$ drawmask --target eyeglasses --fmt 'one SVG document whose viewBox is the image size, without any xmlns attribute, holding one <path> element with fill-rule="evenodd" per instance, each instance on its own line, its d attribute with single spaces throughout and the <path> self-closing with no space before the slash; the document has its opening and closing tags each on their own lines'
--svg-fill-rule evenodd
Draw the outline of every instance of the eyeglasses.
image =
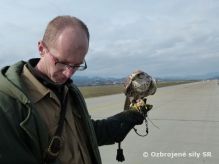
<svg viewBox="0 0 219 164">
<path fill-rule="evenodd" d="M 85 59 L 84 62 L 81 64 L 67 64 L 58 60 L 54 55 L 53 56 L 47 47 L 48 53 L 54 61 L 54 63 L 57 68 L 58 69 L 62 70 L 61 69 L 65 70 L 68 69 L 72 69 L 80 71 L 82 71 L 86 69 L 87 69 L 87 65 Z"/>
</svg>

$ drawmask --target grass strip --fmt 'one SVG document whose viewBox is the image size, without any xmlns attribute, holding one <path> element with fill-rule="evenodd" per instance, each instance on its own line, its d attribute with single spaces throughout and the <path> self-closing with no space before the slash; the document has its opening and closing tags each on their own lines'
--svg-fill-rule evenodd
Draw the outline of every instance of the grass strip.
<svg viewBox="0 0 219 164">
<path fill-rule="evenodd" d="M 79 87 L 80 91 L 81 91 L 83 96 L 86 98 L 102 96 L 116 94 L 123 93 L 123 88 L 124 90 L 123 84 L 118 84 L 116 85 L 107 85 L 91 86 L 87 86 Z M 193 81 L 173 81 L 169 82 L 158 82 L 158 88 L 163 87 L 176 85 L 188 83 L 195 82 Z"/>
</svg>

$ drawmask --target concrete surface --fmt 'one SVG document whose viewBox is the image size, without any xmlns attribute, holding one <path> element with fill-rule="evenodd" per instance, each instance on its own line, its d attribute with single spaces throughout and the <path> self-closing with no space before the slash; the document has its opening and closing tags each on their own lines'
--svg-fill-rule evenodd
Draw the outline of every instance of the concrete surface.
<svg viewBox="0 0 219 164">
<path fill-rule="evenodd" d="M 215 164 L 219 163 L 219 81 L 216 80 L 212 81 L 206 81 L 161 88 L 158 89 L 156 95 L 149 97 L 147 101 L 155 106 L 149 114 L 150 120 L 159 128 L 155 127 L 149 120 L 149 132 L 148 136 L 143 138 L 136 135 L 133 130 L 128 135 L 122 143 L 122 146 L 126 160 L 122 163 L 127 164 L 203 164 Z M 122 93 L 117 95 L 86 99 L 89 112 L 94 119 L 101 119 L 112 115 L 121 111 L 122 110 L 125 97 Z M 113 164 L 118 163 L 116 160 L 116 154 L 117 144 L 113 145 L 100 147 L 103 164 Z M 137 127 L 138 131 L 143 133 L 145 127 L 142 125 Z"/>
</svg>

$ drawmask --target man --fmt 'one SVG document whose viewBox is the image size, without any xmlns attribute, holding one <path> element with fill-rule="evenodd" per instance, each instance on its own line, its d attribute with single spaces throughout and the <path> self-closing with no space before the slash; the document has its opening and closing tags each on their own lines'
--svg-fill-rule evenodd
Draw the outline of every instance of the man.
<svg viewBox="0 0 219 164">
<path fill-rule="evenodd" d="M 93 121 L 90 117 L 87 111 L 85 102 L 80 92 L 70 79 L 73 74 L 78 70 L 83 70 L 87 68 L 85 58 L 89 45 L 89 33 L 85 24 L 80 20 L 74 17 L 68 16 L 58 16 L 49 23 L 47 27 L 42 41 L 38 41 L 38 48 L 41 59 L 31 59 L 27 62 L 21 61 L 13 65 L 4 67 L 0 73 L 0 163 L 27 163 L 31 164 L 48 163 L 73 164 L 101 164 L 101 160 L 98 149 L 98 146 L 122 141 L 130 130 L 136 125 L 142 123 L 144 118 L 139 112 L 133 111 L 122 112 L 106 119 Z"/>
</svg>

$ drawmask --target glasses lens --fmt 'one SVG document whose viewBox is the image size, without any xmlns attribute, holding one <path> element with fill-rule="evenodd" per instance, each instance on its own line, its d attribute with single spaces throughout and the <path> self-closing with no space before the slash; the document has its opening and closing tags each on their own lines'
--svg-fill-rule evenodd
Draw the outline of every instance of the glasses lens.
<svg viewBox="0 0 219 164">
<path fill-rule="evenodd" d="M 78 66 L 75 68 L 79 71 L 82 71 L 86 69 L 87 69 L 87 65 L 85 60 L 84 63 L 79 66 Z"/>
<path fill-rule="evenodd" d="M 58 70 L 63 70 L 68 69 L 68 65 L 66 65 L 62 63 L 57 62 L 55 65 Z"/>
<path fill-rule="evenodd" d="M 76 70 L 81 71 L 85 70 L 87 67 L 86 61 L 84 61 L 84 63 L 80 65 L 75 65 L 65 64 L 61 62 L 56 62 L 55 64 L 57 69 L 64 70 L 68 69 L 72 69 Z"/>
<path fill-rule="evenodd" d="M 85 66 L 80 66 L 75 68 L 78 69 L 76 70 L 82 71 L 86 69 Z"/>
</svg>

